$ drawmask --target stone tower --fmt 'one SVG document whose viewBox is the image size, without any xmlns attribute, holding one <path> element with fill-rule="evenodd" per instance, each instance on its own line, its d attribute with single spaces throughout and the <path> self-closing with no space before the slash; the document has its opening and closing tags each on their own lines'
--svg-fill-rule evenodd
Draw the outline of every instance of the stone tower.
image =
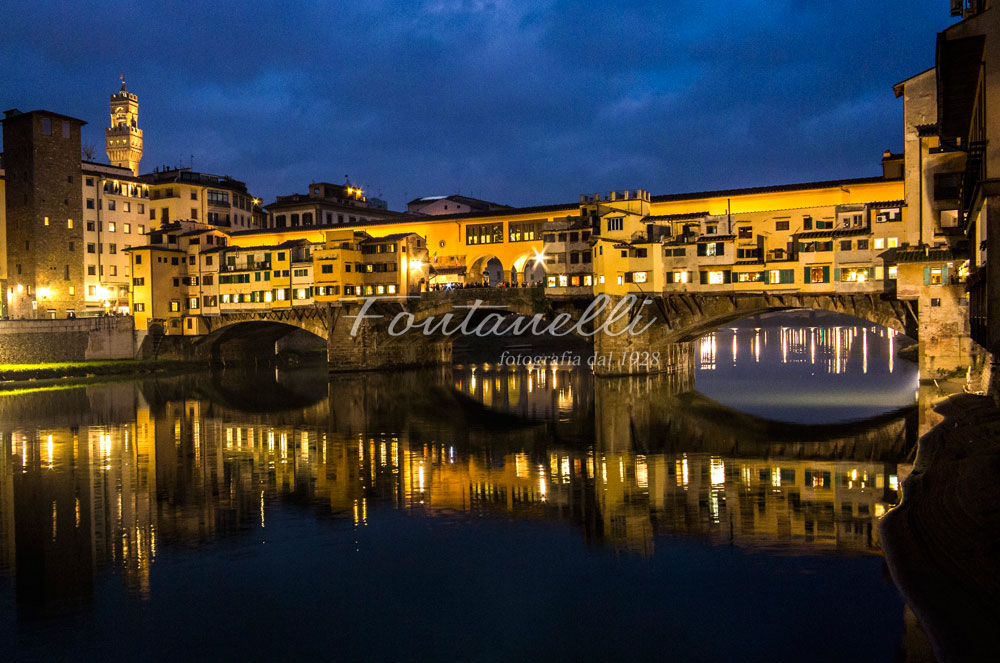
<svg viewBox="0 0 1000 663">
<path fill-rule="evenodd" d="M 111 126 L 106 129 L 106 152 L 112 165 L 128 168 L 137 176 L 143 149 L 142 130 L 138 128 L 138 104 L 137 95 L 128 92 L 123 76 L 120 92 L 110 95 L 110 108 Z"/>
</svg>

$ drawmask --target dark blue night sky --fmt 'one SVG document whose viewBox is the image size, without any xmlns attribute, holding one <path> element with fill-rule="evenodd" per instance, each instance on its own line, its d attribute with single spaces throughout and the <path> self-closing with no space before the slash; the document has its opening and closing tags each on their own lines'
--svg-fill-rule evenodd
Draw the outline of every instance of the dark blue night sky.
<svg viewBox="0 0 1000 663">
<path fill-rule="evenodd" d="M 140 99 L 140 124 L 145 133 L 144 172 L 160 164 L 185 165 L 242 179 L 266 202 L 318 180 L 342 182 L 345 174 L 398 209 L 414 196 L 459 193 L 517 205 L 572 202 L 579 193 L 641 187 L 660 193 L 875 175 L 883 149 L 902 149 L 902 101 L 894 98 L 891 85 L 933 65 L 935 33 L 949 25 L 948 2 L 739 0 L 730 3 L 473 1 L 391 3 L 367 0 L 353 3 L 301 2 L 259 6 L 244 2 L 117 4 L 5 2 L 0 37 L 0 108 L 49 109 L 86 119 L 85 143 L 95 144 L 102 160 L 108 95 L 117 89 L 120 72 Z"/>
</svg>

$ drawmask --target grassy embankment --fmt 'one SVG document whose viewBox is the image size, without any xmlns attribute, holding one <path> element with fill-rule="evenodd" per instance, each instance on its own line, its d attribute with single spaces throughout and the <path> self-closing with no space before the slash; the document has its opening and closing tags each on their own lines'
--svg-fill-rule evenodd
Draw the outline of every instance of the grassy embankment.
<svg viewBox="0 0 1000 663">
<path fill-rule="evenodd" d="M 39 387 L 41 382 L 51 384 L 65 380 L 94 379 L 103 376 L 128 376 L 163 372 L 168 369 L 179 369 L 187 366 L 188 362 L 164 361 L 108 360 L 104 361 L 60 362 L 29 364 L 0 364 L 0 392 L 23 387 L 28 383 Z"/>
</svg>

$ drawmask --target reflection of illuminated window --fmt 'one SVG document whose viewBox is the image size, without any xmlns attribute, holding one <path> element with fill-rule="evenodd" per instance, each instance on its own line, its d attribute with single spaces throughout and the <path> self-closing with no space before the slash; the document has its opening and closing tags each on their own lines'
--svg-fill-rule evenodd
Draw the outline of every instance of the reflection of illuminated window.
<svg viewBox="0 0 1000 663">
<path fill-rule="evenodd" d="M 713 271 L 708 273 L 708 284 L 724 284 L 724 276 L 722 271 Z"/>
<path fill-rule="evenodd" d="M 643 283 L 647 282 L 647 272 L 644 271 L 640 272 L 634 272 L 634 281 L 637 283 Z"/>
</svg>

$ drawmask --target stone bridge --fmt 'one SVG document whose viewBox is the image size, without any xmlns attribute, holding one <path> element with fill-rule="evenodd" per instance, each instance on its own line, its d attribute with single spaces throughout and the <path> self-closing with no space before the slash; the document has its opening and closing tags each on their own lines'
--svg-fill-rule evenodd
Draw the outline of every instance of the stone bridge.
<svg viewBox="0 0 1000 663">
<path fill-rule="evenodd" d="M 195 342 L 198 355 L 233 361 L 273 353 L 275 345 L 298 328 L 316 337 L 316 343 L 325 343 L 331 371 L 373 370 L 450 363 L 452 344 L 457 335 L 423 333 L 420 324 L 458 326 L 464 319 L 468 330 L 487 320 L 516 316 L 540 316 L 546 323 L 562 319 L 564 330 L 583 317 L 593 297 L 547 297 L 541 288 L 466 289 L 428 293 L 417 297 L 349 301 L 279 309 L 238 311 L 204 319 L 211 333 Z M 767 312 L 798 309 L 812 309 L 847 314 L 918 338 L 918 315 L 912 304 L 879 294 L 721 294 L 685 293 L 653 296 L 638 300 L 617 322 L 608 322 L 608 328 L 618 330 L 638 315 L 649 328 L 643 335 L 591 333 L 595 326 L 606 322 L 607 312 L 622 300 L 613 297 L 604 313 L 584 326 L 581 337 L 593 343 L 595 353 L 630 357 L 632 353 L 659 352 L 663 364 L 660 369 L 669 372 L 686 364 L 694 355 L 689 342 L 731 321 Z M 648 372 L 645 366 L 596 367 L 597 374 L 612 375 Z M 389 333 L 392 324 L 397 331 L 409 324 L 415 328 L 399 337 Z"/>
</svg>

